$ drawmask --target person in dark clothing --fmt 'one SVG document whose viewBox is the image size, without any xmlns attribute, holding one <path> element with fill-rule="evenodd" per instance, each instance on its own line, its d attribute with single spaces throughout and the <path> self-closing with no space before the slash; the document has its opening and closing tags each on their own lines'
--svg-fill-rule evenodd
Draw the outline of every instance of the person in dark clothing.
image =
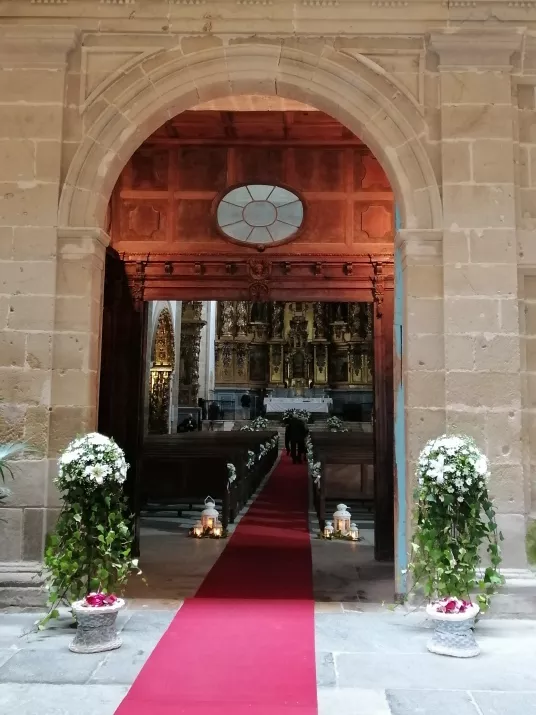
<svg viewBox="0 0 536 715">
<path fill-rule="evenodd" d="M 291 451 L 290 427 L 290 423 L 287 423 L 285 430 L 285 447 L 287 455 L 288 456 L 290 455 Z"/>
<path fill-rule="evenodd" d="M 192 414 L 191 414 L 179 424 L 178 429 L 179 432 L 191 432 L 196 430 L 197 426 Z"/>
<path fill-rule="evenodd" d="M 246 420 L 250 419 L 251 413 L 251 397 L 248 393 L 241 396 L 242 419 Z"/>
<path fill-rule="evenodd" d="M 220 418 L 220 409 L 217 403 L 213 402 L 209 405 L 208 410 L 209 430 L 214 430 L 214 422 Z"/>
<path fill-rule="evenodd" d="M 198 406 L 201 410 L 201 417 L 203 421 L 207 419 L 207 409 L 205 400 L 203 398 L 199 398 L 198 401 Z"/>
<path fill-rule="evenodd" d="M 292 417 L 289 423 L 289 433 L 292 459 L 294 463 L 301 463 L 303 454 L 305 456 L 305 442 L 308 432 L 307 426 L 304 421 L 296 417 Z"/>
</svg>

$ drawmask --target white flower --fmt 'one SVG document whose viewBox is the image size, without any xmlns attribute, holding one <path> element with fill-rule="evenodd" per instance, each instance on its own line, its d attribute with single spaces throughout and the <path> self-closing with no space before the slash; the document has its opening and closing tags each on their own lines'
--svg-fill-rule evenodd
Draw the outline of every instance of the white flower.
<svg viewBox="0 0 536 715">
<path fill-rule="evenodd" d="M 457 501 L 461 503 L 461 502 L 465 501 L 464 500 L 463 496 L 458 496 Z"/>
<path fill-rule="evenodd" d="M 475 464 L 475 469 L 476 473 L 480 476 L 485 476 L 488 472 L 488 460 L 484 455 L 480 455 L 478 459 Z"/>
</svg>

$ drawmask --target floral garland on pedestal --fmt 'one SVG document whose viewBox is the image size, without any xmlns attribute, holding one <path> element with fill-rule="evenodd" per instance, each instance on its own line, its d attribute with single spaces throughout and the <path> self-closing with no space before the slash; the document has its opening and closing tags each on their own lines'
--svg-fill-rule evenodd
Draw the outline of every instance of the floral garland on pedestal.
<svg viewBox="0 0 536 715">
<path fill-rule="evenodd" d="M 114 590 L 124 584 L 133 570 L 140 574 L 137 559 L 132 558 L 132 525 L 123 488 L 128 468 L 123 452 L 113 439 L 97 433 L 92 433 L 71 442 L 59 458 L 58 475 L 55 482 L 63 496 L 63 505 L 54 532 L 48 537 L 44 560 L 48 591 L 49 612 L 40 623 L 41 628 L 52 618 L 57 617 L 59 604 L 76 602 L 91 594 L 101 594 L 103 598 L 110 597 Z"/>
<path fill-rule="evenodd" d="M 330 432 L 348 432 L 348 429 L 344 426 L 344 422 L 339 418 L 335 416 L 330 416 L 327 421 L 327 425 Z"/>
<path fill-rule="evenodd" d="M 412 555 L 410 567 L 416 586 L 421 586 L 428 601 L 459 600 L 470 604 L 472 594 L 476 594 L 480 609 L 484 611 L 488 608 L 490 599 L 504 581 L 499 571 L 501 560 L 499 542 L 502 538 L 497 526 L 495 510 L 488 491 L 489 469 L 488 460 L 468 436 L 444 436 L 427 442 L 420 455 L 417 471 L 418 487 L 416 492 L 415 529 L 412 542 Z M 489 564 L 484 570 L 482 576 L 478 575 L 484 543 Z"/>
<path fill-rule="evenodd" d="M 242 426 L 239 431 L 265 431 L 269 429 L 269 422 L 265 417 L 259 416 L 253 420 L 250 424 Z"/>
<path fill-rule="evenodd" d="M 283 415 L 282 422 L 286 425 L 293 418 L 301 419 L 307 423 L 310 421 L 311 414 L 306 410 L 302 410 L 293 408 L 285 411 Z"/>
</svg>

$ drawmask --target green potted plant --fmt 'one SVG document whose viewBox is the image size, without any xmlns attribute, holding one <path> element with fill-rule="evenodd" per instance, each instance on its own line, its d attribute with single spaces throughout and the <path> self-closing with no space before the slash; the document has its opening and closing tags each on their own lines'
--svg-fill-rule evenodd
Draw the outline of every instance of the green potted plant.
<svg viewBox="0 0 536 715">
<path fill-rule="evenodd" d="M 11 464 L 12 460 L 19 455 L 26 449 L 26 445 L 23 443 L 12 442 L 0 445 L 0 480 L 4 485 L 7 477 L 15 478 Z M 11 493 L 10 489 L 4 486 L 0 488 L 0 502 L 9 497 Z"/>
<path fill-rule="evenodd" d="M 499 542 L 502 538 L 497 526 L 494 506 L 488 493 L 489 461 L 468 436 L 444 436 L 428 442 L 420 454 L 417 470 L 418 484 L 416 497 L 415 524 L 410 565 L 415 587 L 421 587 L 428 602 L 427 613 L 435 622 L 435 632 L 427 647 L 431 652 L 458 657 L 470 657 L 480 652 L 474 636 L 475 616 L 487 609 L 491 598 L 503 581 L 499 571 L 501 559 Z M 487 554 L 487 564 L 482 572 L 483 549 Z"/>
<path fill-rule="evenodd" d="M 124 601 L 113 593 L 125 583 L 132 571 L 139 571 L 137 560 L 132 558 L 132 527 L 123 490 L 128 468 L 123 452 L 113 440 L 97 433 L 92 433 L 71 442 L 60 457 L 56 482 L 63 496 L 63 506 L 53 534 L 49 537 L 45 555 L 45 565 L 49 595 L 49 612 L 41 622 L 41 628 L 51 619 L 58 616 L 58 607 L 63 603 L 70 603 L 77 623 L 77 633 L 70 649 L 82 653 L 97 652 L 119 647 L 121 643 L 115 627 L 116 614 L 124 605 Z"/>
</svg>

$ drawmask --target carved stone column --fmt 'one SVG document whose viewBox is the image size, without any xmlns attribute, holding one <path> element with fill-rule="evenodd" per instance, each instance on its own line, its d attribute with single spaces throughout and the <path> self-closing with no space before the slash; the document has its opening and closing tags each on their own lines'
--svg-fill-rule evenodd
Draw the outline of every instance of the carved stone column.
<svg viewBox="0 0 536 715">
<path fill-rule="evenodd" d="M 207 323 L 201 319 L 202 311 L 202 301 L 188 301 L 183 303 L 182 310 L 181 340 L 180 351 L 180 370 L 179 405 L 197 406 L 199 387 L 199 362 L 201 338 L 201 330 Z"/>
</svg>

